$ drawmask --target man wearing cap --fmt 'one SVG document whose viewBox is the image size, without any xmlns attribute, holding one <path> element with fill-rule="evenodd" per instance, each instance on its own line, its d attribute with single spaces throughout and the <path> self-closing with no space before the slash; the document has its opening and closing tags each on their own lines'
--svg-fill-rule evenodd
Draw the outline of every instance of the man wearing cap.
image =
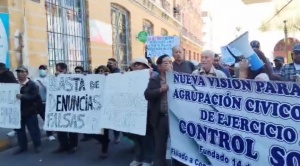
<svg viewBox="0 0 300 166">
<path fill-rule="evenodd" d="M 253 49 L 257 49 L 260 50 L 260 42 L 256 40 L 254 40 L 250 42 L 250 44 Z"/>
<path fill-rule="evenodd" d="M 47 67 L 46 65 L 43 65 L 39 66 L 39 75 L 35 80 L 35 82 L 38 86 L 39 90 L 39 94 L 41 98 L 42 102 L 42 104 L 40 108 L 39 113 L 42 119 L 45 120 L 45 116 L 46 100 L 47 90 L 48 80 L 47 71 Z M 53 132 L 49 131 L 46 131 L 47 136 L 49 140 L 50 141 L 54 141 L 55 139 L 54 135 L 53 137 Z"/>
<path fill-rule="evenodd" d="M 281 69 L 284 63 L 284 58 L 280 56 L 277 56 L 274 60 L 275 67 L 273 67 L 273 70 L 275 74 L 281 75 Z"/>
<path fill-rule="evenodd" d="M 26 126 L 27 128 L 31 137 L 35 150 L 36 153 L 39 153 L 41 149 L 41 137 L 38 120 L 37 115 L 37 113 L 41 104 L 41 99 L 39 95 L 39 90 L 37 85 L 33 81 L 28 78 L 28 69 L 23 66 L 19 66 L 16 71 L 19 84 L 21 85 L 20 94 L 17 94 L 15 97 L 21 101 L 21 127 L 20 129 L 16 129 L 19 148 L 19 150 L 15 152 L 15 154 L 19 154 L 24 152 L 27 151 L 28 146 L 28 142 L 27 137 L 26 130 Z"/>
<path fill-rule="evenodd" d="M 287 64 L 282 67 L 281 72 L 281 76 L 285 78 L 286 80 L 296 82 L 296 81 L 299 82 L 300 78 L 300 44 L 298 44 L 294 46 L 293 51 L 293 63 Z"/>
<path fill-rule="evenodd" d="M 130 139 L 132 139 L 135 144 L 134 151 L 134 158 L 132 162 L 131 161 L 130 166 L 151 166 L 153 160 L 152 158 L 154 151 L 154 141 L 152 128 L 150 124 L 149 116 L 149 112 L 147 112 L 148 116 L 147 117 L 147 122 L 146 135 L 142 136 L 134 134 L 127 134 Z M 137 58 L 132 61 L 131 65 L 131 69 L 134 71 L 147 69 L 151 69 L 150 65 L 148 64 L 148 60 L 145 58 Z M 151 70 L 150 76 L 154 76 L 159 74 Z"/>
</svg>

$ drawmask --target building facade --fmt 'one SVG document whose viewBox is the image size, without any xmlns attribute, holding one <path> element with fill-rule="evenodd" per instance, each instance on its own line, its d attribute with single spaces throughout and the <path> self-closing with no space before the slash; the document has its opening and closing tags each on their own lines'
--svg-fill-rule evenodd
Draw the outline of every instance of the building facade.
<svg viewBox="0 0 300 166">
<path fill-rule="evenodd" d="M 202 18 L 203 22 L 202 31 L 203 49 L 208 50 L 206 49 L 212 50 L 214 48 L 213 45 L 213 19 L 209 11 L 203 11 L 202 14 Z"/>
<path fill-rule="evenodd" d="M 203 24 L 201 16 L 201 12 L 200 8 L 202 0 L 182 0 L 178 2 L 177 1 L 177 5 L 180 10 L 182 26 L 183 26 L 181 32 L 181 44 L 184 50 L 185 58 L 188 60 L 193 60 L 200 61 L 200 54 L 202 50 L 203 45 L 202 38 L 202 24 Z"/>
<path fill-rule="evenodd" d="M 11 67 L 14 68 L 21 64 L 29 66 L 30 70 L 34 73 L 39 65 L 46 63 L 53 72 L 55 63 L 64 62 L 68 64 L 71 72 L 75 66 L 82 66 L 87 70 L 91 70 L 100 65 L 105 65 L 108 59 L 112 57 L 118 60 L 120 67 L 128 66 L 131 59 L 144 56 L 145 44 L 136 39 L 139 32 L 144 31 L 151 35 L 175 35 L 181 37 L 181 43 L 188 54 L 190 59 L 199 59 L 197 56 L 201 50 L 200 40 L 201 30 L 201 22 L 194 23 L 196 19 L 201 20 L 198 16 L 200 5 L 193 8 L 186 8 L 182 14 L 180 4 L 187 5 L 181 1 L 165 0 L 101 0 L 101 4 L 98 0 L 0 0 L 0 13 L 9 13 L 10 19 L 10 52 L 9 50 Z M 198 5 L 200 1 L 194 1 Z M 185 21 L 187 17 L 189 21 Z"/>
<path fill-rule="evenodd" d="M 241 0 L 244 2 L 242 3 L 249 4 L 262 3 L 266 2 L 270 2 L 273 0 Z"/>
</svg>

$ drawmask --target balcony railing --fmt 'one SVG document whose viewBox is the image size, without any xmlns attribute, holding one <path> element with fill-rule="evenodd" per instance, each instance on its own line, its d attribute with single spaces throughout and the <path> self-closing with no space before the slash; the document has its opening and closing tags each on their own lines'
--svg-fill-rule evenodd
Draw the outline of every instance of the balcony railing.
<svg viewBox="0 0 300 166">
<path fill-rule="evenodd" d="M 162 6 L 169 14 L 171 11 L 171 4 L 166 0 L 161 0 Z"/>
<path fill-rule="evenodd" d="M 201 41 L 198 37 L 194 35 L 189 31 L 185 28 L 182 28 L 181 33 L 181 34 L 194 42 L 202 46 L 203 46 L 203 42 L 201 42 Z"/>
</svg>

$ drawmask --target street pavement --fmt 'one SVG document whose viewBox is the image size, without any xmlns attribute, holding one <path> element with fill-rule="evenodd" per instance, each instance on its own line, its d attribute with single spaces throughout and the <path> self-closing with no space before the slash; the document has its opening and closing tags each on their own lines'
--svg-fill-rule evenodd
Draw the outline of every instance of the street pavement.
<svg viewBox="0 0 300 166">
<path fill-rule="evenodd" d="M 8 131 L 9 132 L 13 130 L 11 129 L 0 128 L 0 153 L 3 150 L 7 149 L 7 148 L 16 146 L 17 142 L 16 138 L 9 138 L 7 135 Z M 41 131 L 42 136 L 46 135 L 44 134 L 46 133 L 42 130 L 43 126 L 43 121 L 38 115 L 39 120 L 39 124 Z M 30 141 L 30 136 L 29 139 Z M 0 165 L 1 166 L 1 163 Z"/>
<path fill-rule="evenodd" d="M 29 151 L 23 154 L 17 155 L 12 154 L 16 148 L 0 152 L 0 165 L 3 166 L 54 166 L 64 166 L 68 165 L 73 166 L 97 166 L 101 165 L 106 166 L 127 166 L 131 161 L 133 157 L 132 148 L 133 144 L 129 142 L 126 138 L 123 138 L 121 142 L 118 144 L 111 143 L 109 149 L 109 157 L 106 159 L 100 159 L 101 144 L 94 140 L 91 140 L 87 142 L 79 142 L 79 145 L 77 153 L 72 155 L 66 154 L 51 154 L 58 146 L 57 140 L 53 142 L 45 141 L 43 143 L 43 148 L 42 152 L 38 154 L 34 153 L 32 148 L 29 149 Z"/>
<path fill-rule="evenodd" d="M 63 166 L 111 166 L 129 166 L 129 164 L 133 158 L 133 143 L 124 136 L 119 144 L 110 143 L 109 152 L 109 157 L 106 159 L 100 159 L 101 144 L 94 140 L 91 140 L 87 142 L 79 142 L 78 152 L 72 155 L 67 154 L 53 154 L 52 152 L 58 148 L 58 142 L 56 141 L 50 142 L 46 139 L 43 143 L 43 147 L 42 152 L 38 154 L 34 153 L 33 148 L 29 148 L 28 152 L 18 155 L 13 155 L 13 152 L 18 149 L 16 148 L 9 149 L 0 153 L 0 166 Z M 170 158 L 170 150 L 168 149 L 167 154 L 167 158 Z M 168 140 L 168 147 L 169 149 L 170 143 Z M 83 137 L 80 135 L 79 139 Z"/>
<path fill-rule="evenodd" d="M 7 139 L 7 135 L 6 134 L 11 131 L 13 130 L 9 129 L 0 128 L 0 140 L 2 140 Z"/>
</svg>

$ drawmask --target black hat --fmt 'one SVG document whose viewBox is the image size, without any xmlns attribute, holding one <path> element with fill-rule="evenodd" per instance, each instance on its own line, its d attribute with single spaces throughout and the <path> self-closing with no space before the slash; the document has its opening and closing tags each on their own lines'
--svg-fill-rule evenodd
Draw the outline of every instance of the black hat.
<svg viewBox="0 0 300 166">
<path fill-rule="evenodd" d="M 256 40 L 252 41 L 251 40 L 250 44 L 252 48 L 260 48 L 260 42 Z"/>
<path fill-rule="evenodd" d="M 6 70 L 6 65 L 4 63 L 0 63 L 0 71 Z"/>
<path fill-rule="evenodd" d="M 39 68 L 39 70 L 47 70 L 47 65 L 40 65 Z"/>
<path fill-rule="evenodd" d="M 274 62 L 277 61 L 279 61 L 284 62 L 284 58 L 280 56 L 276 56 L 278 57 L 275 57 Z"/>
</svg>

